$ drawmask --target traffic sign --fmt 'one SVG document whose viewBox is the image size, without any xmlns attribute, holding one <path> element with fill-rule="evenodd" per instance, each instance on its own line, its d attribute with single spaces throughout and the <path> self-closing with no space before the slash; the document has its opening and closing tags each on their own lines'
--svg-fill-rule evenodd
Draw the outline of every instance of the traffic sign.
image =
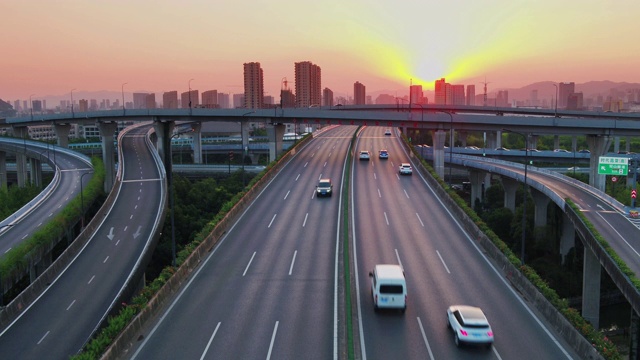
<svg viewBox="0 0 640 360">
<path fill-rule="evenodd" d="M 615 176 L 614 175 L 611 179 L 612 182 L 617 182 L 618 178 Z"/>
<path fill-rule="evenodd" d="M 598 174 L 607 175 L 617 175 L 626 176 L 628 173 L 628 158 L 624 157 L 608 157 L 601 156 L 599 159 L 598 170 Z"/>
<path fill-rule="evenodd" d="M 634 199 L 636 198 L 637 194 L 636 190 L 634 188 L 631 192 L 631 198 Z"/>
</svg>

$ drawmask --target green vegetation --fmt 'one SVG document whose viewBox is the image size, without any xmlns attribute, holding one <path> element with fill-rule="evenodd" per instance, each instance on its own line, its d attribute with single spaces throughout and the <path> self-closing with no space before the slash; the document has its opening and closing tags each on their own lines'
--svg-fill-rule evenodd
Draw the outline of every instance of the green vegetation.
<svg viewBox="0 0 640 360">
<path fill-rule="evenodd" d="M 41 188 L 31 184 L 21 187 L 16 185 L 8 187 L 0 187 L 0 221 L 4 220 L 30 201 L 42 191 Z"/>
</svg>

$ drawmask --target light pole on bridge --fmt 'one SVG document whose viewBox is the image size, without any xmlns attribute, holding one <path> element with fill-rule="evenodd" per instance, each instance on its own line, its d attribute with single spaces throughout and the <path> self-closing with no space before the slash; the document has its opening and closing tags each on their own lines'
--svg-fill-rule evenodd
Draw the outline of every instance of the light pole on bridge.
<svg viewBox="0 0 640 360">
<path fill-rule="evenodd" d="M 526 227 L 526 211 L 528 192 L 527 173 L 527 169 L 529 161 L 528 156 L 529 147 L 528 142 L 528 136 L 522 133 L 506 129 L 501 129 L 505 133 L 513 133 L 519 135 L 523 137 L 525 141 L 525 156 L 524 179 L 523 207 L 522 221 L 521 254 L 521 264 L 524 265 L 525 263 L 525 249 Z"/>
<path fill-rule="evenodd" d="M 122 97 L 122 101 L 123 117 L 126 113 L 125 105 L 124 94 L 124 86 L 128 84 L 126 82 L 122 84 L 121 89 Z"/>
</svg>

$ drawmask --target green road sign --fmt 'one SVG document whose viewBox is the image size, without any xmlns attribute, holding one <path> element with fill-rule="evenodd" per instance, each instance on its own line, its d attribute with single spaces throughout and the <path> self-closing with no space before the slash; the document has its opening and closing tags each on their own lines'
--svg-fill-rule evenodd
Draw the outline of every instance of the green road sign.
<svg viewBox="0 0 640 360">
<path fill-rule="evenodd" d="M 604 157 L 599 157 L 598 174 L 607 175 L 619 175 L 624 176 L 628 175 L 628 158 L 622 157 Z"/>
</svg>

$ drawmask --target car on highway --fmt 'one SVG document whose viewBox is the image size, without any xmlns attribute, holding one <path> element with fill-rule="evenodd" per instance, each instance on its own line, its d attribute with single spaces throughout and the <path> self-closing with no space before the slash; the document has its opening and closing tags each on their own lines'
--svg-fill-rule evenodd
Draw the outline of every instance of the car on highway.
<svg viewBox="0 0 640 360">
<path fill-rule="evenodd" d="M 412 168 L 410 163 L 401 163 L 401 164 L 399 167 L 399 174 L 402 175 L 412 175 Z"/>
<path fill-rule="evenodd" d="M 389 157 L 389 155 L 388 150 L 384 149 L 380 149 L 382 150 L 379 150 L 379 158 L 382 159 L 388 159 Z"/>
<path fill-rule="evenodd" d="M 477 307 L 464 305 L 452 305 L 447 310 L 447 326 L 453 331 L 455 344 L 459 346 L 466 344 L 471 344 L 484 345 L 489 349 L 494 341 L 494 335 L 489 323 L 485 315 L 481 309 Z"/>
<path fill-rule="evenodd" d="M 565 149 L 563 149 L 557 148 L 559 149 L 554 149 L 553 152 L 560 153 L 560 152 L 564 153 L 568 153 L 571 152 Z"/>
<path fill-rule="evenodd" d="M 590 152 L 591 151 L 586 149 L 582 149 L 577 152 L 579 153 L 584 153 L 589 154 Z"/>
<path fill-rule="evenodd" d="M 400 265 L 390 264 L 377 264 L 369 274 L 371 278 L 371 292 L 375 312 L 382 308 L 397 309 L 404 313 L 407 306 L 407 294 L 406 281 L 404 271 Z"/>
<path fill-rule="evenodd" d="M 333 186 L 332 182 L 330 178 L 321 178 L 318 183 L 317 187 L 316 188 L 316 193 L 318 197 L 326 196 L 331 197 L 332 195 Z"/>
<path fill-rule="evenodd" d="M 386 129 L 384 134 L 387 136 L 390 136 L 392 134 L 391 129 Z"/>
<path fill-rule="evenodd" d="M 362 160 L 370 160 L 370 152 L 366 150 L 362 150 L 361 152 L 360 150 L 359 159 Z"/>
<path fill-rule="evenodd" d="M 503 147 L 499 147 L 494 150 L 498 151 L 511 151 L 507 148 Z"/>
<path fill-rule="evenodd" d="M 476 146 L 466 146 L 465 149 L 472 150 L 480 150 L 480 148 Z"/>
</svg>

